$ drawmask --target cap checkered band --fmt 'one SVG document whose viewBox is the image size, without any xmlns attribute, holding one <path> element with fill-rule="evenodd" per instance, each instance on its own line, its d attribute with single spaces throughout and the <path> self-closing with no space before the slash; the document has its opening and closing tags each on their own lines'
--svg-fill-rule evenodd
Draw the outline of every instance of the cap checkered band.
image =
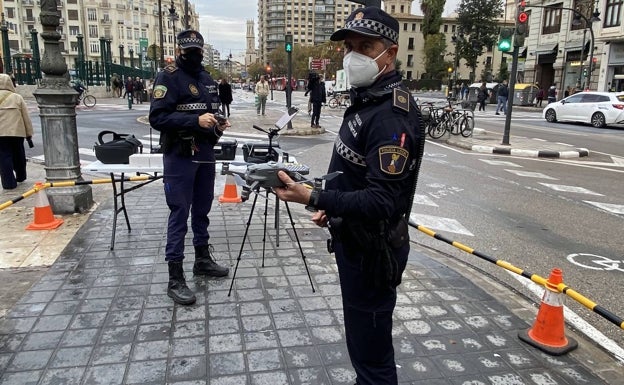
<svg viewBox="0 0 624 385">
<path fill-rule="evenodd" d="M 354 19 L 354 20 L 347 22 L 345 28 L 348 29 L 359 28 L 363 28 L 368 29 L 375 33 L 380 35 L 396 43 L 398 40 L 398 33 L 382 23 L 374 20 L 368 19 Z"/>
<path fill-rule="evenodd" d="M 191 35 L 191 36 L 178 39 L 178 45 L 182 46 L 191 44 L 194 45 L 198 45 L 203 46 L 204 43 L 202 39 L 198 37 L 194 34 Z"/>
<path fill-rule="evenodd" d="M 346 145 L 338 136 L 335 141 L 335 149 L 336 153 L 346 160 L 357 165 L 365 167 L 366 166 L 365 157 L 357 153 Z"/>
</svg>

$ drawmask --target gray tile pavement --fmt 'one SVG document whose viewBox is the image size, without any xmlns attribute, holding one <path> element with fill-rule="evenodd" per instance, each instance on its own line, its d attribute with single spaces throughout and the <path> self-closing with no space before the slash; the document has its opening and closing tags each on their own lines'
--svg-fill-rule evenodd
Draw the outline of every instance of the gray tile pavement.
<svg viewBox="0 0 624 385">
<path fill-rule="evenodd" d="M 345 346 L 339 280 L 334 259 L 325 250 L 326 231 L 312 226 L 307 212 L 297 205 L 290 206 L 316 292 L 312 290 L 284 207 L 280 211 L 282 226 L 278 245 L 273 223 L 273 210 L 269 210 L 264 268 L 262 262 L 264 211 L 261 197 L 251 221 L 232 295 L 228 297 L 229 279 L 209 279 L 192 277 L 192 254 L 186 260 L 187 279 L 198 300 L 194 306 L 177 306 L 166 296 L 167 272 L 164 256 L 167 210 L 160 185 L 151 184 L 126 195 L 133 232 L 127 232 L 120 222 L 115 251 L 108 250 L 112 223 L 112 199 L 104 199 L 50 268 L 0 320 L 0 384 L 279 384 L 351 385 L 355 379 Z M 549 357 L 517 339 L 517 332 L 531 325 L 533 312 L 519 316 L 509 309 L 522 306 L 494 296 L 486 280 L 475 276 L 463 276 L 433 253 L 414 244 L 399 293 L 393 331 L 400 384 L 615 384 L 623 378 L 615 365 L 609 365 L 608 358 L 584 341 L 578 350 L 564 357 Z M 211 215 L 212 240 L 221 263 L 235 264 L 252 203 L 219 204 L 216 200 Z"/>
</svg>

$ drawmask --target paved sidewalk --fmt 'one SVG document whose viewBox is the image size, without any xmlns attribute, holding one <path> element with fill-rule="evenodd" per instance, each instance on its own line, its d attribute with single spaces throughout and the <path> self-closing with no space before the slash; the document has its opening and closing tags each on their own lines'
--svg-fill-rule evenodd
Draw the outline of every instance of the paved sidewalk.
<svg viewBox="0 0 624 385">
<path fill-rule="evenodd" d="M 157 183 L 132 192 L 126 197 L 133 232 L 126 232 L 123 220 L 119 221 L 115 251 L 108 250 L 112 224 L 112 199 L 105 200 L 93 213 L 47 272 L 0 321 L 0 384 L 190 384 L 353 385 L 354 375 L 345 346 L 338 274 L 333 258 L 325 249 L 326 230 L 315 227 L 301 206 L 291 205 L 293 218 L 316 292 L 312 290 L 286 211 L 282 205 L 279 245 L 273 225 L 273 198 L 269 203 L 266 257 L 262 266 L 264 200 L 261 196 L 254 212 L 231 297 L 227 296 L 231 279 L 208 279 L 192 277 L 192 252 L 186 259 L 187 278 L 199 301 L 193 306 L 176 306 L 165 294 L 168 276 L 164 253 L 167 211 L 161 186 Z M 517 332 L 532 325 L 536 311 L 503 289 L 498 290 L 477 273 L 462 277 L 439 256 L 414 244 L 399 293 L 394 332 L 400 384 L 615 384 L 622 383 L 622 370 L 611 358 L 577 336 L 582 346 L 564 357 L 549 357 L 517 339 Z M 211 239 L 221 263 L 235 265 L 252 202 L 220 205 L 216 200 L 211 215 Z M 216 191 L 223 191 L 224 178 L 218 178 Z"/>
</svg>

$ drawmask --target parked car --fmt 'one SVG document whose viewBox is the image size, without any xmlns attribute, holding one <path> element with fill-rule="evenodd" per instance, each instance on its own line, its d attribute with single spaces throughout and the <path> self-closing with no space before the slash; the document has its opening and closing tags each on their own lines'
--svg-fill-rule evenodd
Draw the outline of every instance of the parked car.
<svg viewBox="0 0 624 385">
<path fill-rule="evenodd" d="M 543 116 L 548 122 L 567 121 L 589 123 L 595 127 L 600 128 L 610 124 L 624 123 L 624 92 L 613 93 L 611 92 L 599 92 L 585 91 L 574 94 L 557 102 L 549 103 L 543 110 Z"/>
</svg>

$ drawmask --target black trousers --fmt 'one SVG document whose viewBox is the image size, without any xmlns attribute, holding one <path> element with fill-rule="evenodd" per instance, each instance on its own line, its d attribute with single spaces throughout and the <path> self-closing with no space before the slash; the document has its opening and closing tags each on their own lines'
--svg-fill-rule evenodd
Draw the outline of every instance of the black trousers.
<svg viewBox="0 0 624 385">
<path fill-rule="evenodd" d="M 26 162 L 23 137 L 0 137 L 0 176 L 2 187 L 5 189 L 13 189 L 17 187 L 17 183 L 26 180 Z"/>
<path fill-rule="evenodd" d="M 396 301 L 396 287 L 376 288 L 370 286 L 361 268 L 363 255 L 354 251 L 355 248 L 341 242 L 334 242 L 334 249 L 339 272 L 342 296 L 345 327 L 346 341 L 352 365 L 357 375 L 357 385 L 394 385 L 398 384 L 392 339 L 392 316 Z M 409 252 L 409 243 L 402 248 L 394 250 L 393 254 L 397 261 L 401 274 L 404 270 Z"/>
<path fill-rule="evenodd" d="M 311 125 L 319 125 L 319 121 L 322 103 L 320 102 L 312 102 L 313 109 L 311 119 Z"/>
</svg>

